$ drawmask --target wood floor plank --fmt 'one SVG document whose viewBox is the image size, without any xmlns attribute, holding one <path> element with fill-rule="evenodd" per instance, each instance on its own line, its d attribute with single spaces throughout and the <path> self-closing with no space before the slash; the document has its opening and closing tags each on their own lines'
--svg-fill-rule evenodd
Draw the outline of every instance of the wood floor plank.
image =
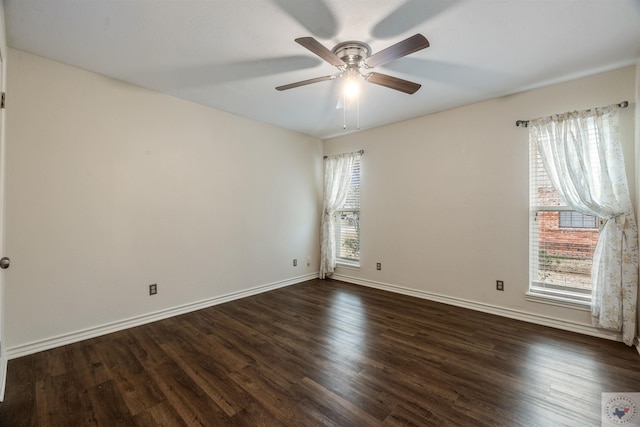
<svg viewBox="0 0 640 427">
<path fill-rule="evenodd" d="M 182 370 L 178 364 L 171 362 L 156 367 L 150 370 L 150 375 L 158 385 L 169 402 L 187 425 L 202 426 L 225 425 L 228 419 L 223 410 Z"/>
<path fill-rule="evenodd" d="M 398 404 L 384 421 L 382 426 L 389 427 L 437 427 L 462 425 L 458 423 L 453 423 L 444 419 L 424 408 L 418 407 L 411 407 L 411 405 L 402 404 Z"/>
<path fill-rule="evenodd" d="M 297 384 L 294 387 L 295 392 L 304 397 L 304 408 L 308 410 L 315 407 L 315 412 L 323 414 L 323 416 L 331 425 L 375 425 L 380 423 L 384 417 L 380 419 L 368 413 L 361 408 L 357 401 L 352 402 L 327 388 L 312 380 L 305 377 Z"/>
<path fill-rule="evenodd" d="M 36 382 L 36 412 L 38 416 L 38 424 L 58 426 L 67 425 L 98 425 L 93 415 L 92 408 L 92 404 L 89 398 L 87 391 L 82 389 L 75 380 L 72 374 L 62 374 L 60 375 L 46 377 Z"/>
<path fill-rule="evenodd" d="M 121 394 L 118 391 L 115 385 L 111 380 L 93 387 L 89 388 L 87 392 L 91 407 L 91 417 L 97 426 L 135 426 L 135 422 L 132 414 L 128 409 Z M 72 422 L 65 421 L 66 425 L 88 425 L 81 422 L 76 424 Z"/>
<path fill-rule="evenodd" d="M 135 356 L 126 338 L 126 331 L 121 331 L 106 337 L 102 337 L 98 338 L 97 348 L 105 360 L 108 368 L 114 375 L 119 375 L 123 376 L 140 374 L 144 371 L 144 367 Z"/>
<path fill-rule="evenodd" d="M 80 345 L 65 346 L 66 354 L 66 362 L 68 367 L 64 370 L 67 372 L 72 372 L 80 385 L 86 388 L 92 387 L 105 382 L 111 379 L 112 375 L 103 360 L 95 346 L 92 342 L 85 342 Z"/>
<path fill-rule="evenodd" d="M 241 427 L 283 427 L 291 425 L 284 422 L 284 420 L 277 418 L 269 412 L 265 410 L 260 404 L 254 401 L 246 407 L 240 412 L 233 416 L 231 420 L 230 425 Z"/>
<path fill-rule="evenodd" d="M 167 362 L 171 361 L 171 358 L 165 354 L 158 339 L 156 334 L 152 333 L 151 329 L 147 327 L 138 327 L 125 332 L 126 345 L 130 348 L 131 352 L 145 369 L 151 368 Z"/>
<path fill-rule="evenodd" d="M 280 420 L 286 425 L 312 426 L 318 424 L 314 411 L 298 403 L 301 397 L 295 394 L 290 394 L 287 389 L 283 389 L 266 378 L 258 370 L 251 366 L 248 366 L 237 372 L 230 374 L 231 378 L 248 393 L 262 406 L 263 410 L 267 412 L 275 418 Z"/>
<path fill-rule="evenodd" d="M 215 353 L 210 356 L 199 352 L 187 343 L 181 340 L 181 342 L 163 344 L 175 362 L 190 378 L 195 383 L 205 392 L 228 417 L 232 417 L 250 403 L 248 398 L 245 394 L 234 382 L 229 380 L 228 374 L 218 363 Z"/>
<path fill-rule="evenodd" d="M 154 426 L 155 427 L 187 427 L 188 425 L 176 411 L 172 405 L 166 401 L 165 401 L 140 413 L 133 418 L 137 426 L 142 427 Z"/>
<path fill-rule="evenodd" d="M 147 371 L 138 374 L 124 376 L 119 374 L 114 375 L 113 382 L 115 386 L 120 394 L 122 399 L 132 415 L 136 415 L 167 400 L 159 387 L 151 377 Z"/>
<path fill-rule="evenodd" d="M 13 379 L 12 384 L 14 386 L 6 391 L 5 400 L 11 399 L 11 405 L 5 406 L 0 404 L 0 414 L 3 414 L 2 418 L 11 420 L 20 419 L 23 426 L 37 426 L 39 419 L 36 404 L 36 388 L 35 363 L 37 356 L 31 355 L 21 358 L 22 363 L 16 364 L 12 363 L 12 369 L 11 374 Z M 3 425 L 1 421 L 0 425 Z"/>
<path fill-rule="evenodd" d="M 319 425 L 508 427 L 553 426 L 596 426 L 600 424 L 601 392 L 640 392 L 640 356 L 635 349 L 622 344 L 379 290 L 328 280 L 310 281 L 9 361 L 5 401 L 0 404 L 0 426 L 225 426 L 315 426 Z"/>
<path fill-rule="evenodd" d="M 63 346 L 42 353 L 42 354 L 35 358 L 35 364 L 34 368 L 36 371 L 39 378 L 50 376 L 56 376 L 65 374 L 70 366 L 66 357 L 67 347 Z"/>
</svg>

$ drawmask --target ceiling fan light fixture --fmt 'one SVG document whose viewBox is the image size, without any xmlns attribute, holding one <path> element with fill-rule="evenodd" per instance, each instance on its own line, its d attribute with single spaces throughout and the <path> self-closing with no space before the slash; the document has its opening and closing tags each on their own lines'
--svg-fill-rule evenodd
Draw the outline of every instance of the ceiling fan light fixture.
<svg viewBox="0 0 640 427">
<path fill-rule="evenodd" d="M 360 92 L 360 82 L 355 79 L 347 79 L 343 87 L 343 92 L 344 96 L 348 99 L 353 99 L 357 98 Z"/>
<path fill-rule="evenodd" d="M 345 79 L 342 90 L 343 90 L 343 96 L 348 100 L 352 100 L 358 98 L 361 91 L 362 83 L 362 77 L 359 70 L 353 68 L 349 68 L 345 74 Z"/>
</svg>

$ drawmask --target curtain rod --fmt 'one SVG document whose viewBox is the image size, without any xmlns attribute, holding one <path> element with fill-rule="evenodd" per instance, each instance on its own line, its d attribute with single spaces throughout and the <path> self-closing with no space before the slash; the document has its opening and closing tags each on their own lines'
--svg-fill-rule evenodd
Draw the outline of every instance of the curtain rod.
<svg viewBox="0 0 640 427">
<path fill-rule="evenodd" d="M 364 150 L 361 150 L 354 152 L 357 153 L 361 155 L 365 154 L 364 153 Z M 327 155 L 323 156 L 323 159 L 328 159 L 329 157 L 330 156 L 325 156 Z"/>
<path fill-rule="evenodd" d="M 529 121 L 530 120 L 517 120 L 516 122 L 516 126 L 521 127 L 528 127 Z M 628 107 L 629 104 L 628 101 L 624 101 L 617 104 L 613 104 L 616 105 L 620 108 L 624 108 Z"/>
</svg>

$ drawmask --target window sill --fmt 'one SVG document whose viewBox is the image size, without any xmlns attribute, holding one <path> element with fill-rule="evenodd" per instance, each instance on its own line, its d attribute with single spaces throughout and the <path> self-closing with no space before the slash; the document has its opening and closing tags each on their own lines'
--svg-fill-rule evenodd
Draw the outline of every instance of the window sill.
<svg viewBox="0 0 640 427">
<path fill-rule="evenodd" d="M 534 292 L 527 292 L 526 297 L 527 301 L 552 305 L 558 306 L 566 308 L 584 311 L 591 311 L 591 306 L 590 301 L 584 300 L 579 300 L 564 296 Z"/>
<path fill-rule="evenodd" d="M 347 269 L 358 270 L 360 269 L 360 265 L 359 262 L 355 262 L 343 260 L 337 260 L 336 263 L 336 267 L 345 268 Z"/>
</svg>

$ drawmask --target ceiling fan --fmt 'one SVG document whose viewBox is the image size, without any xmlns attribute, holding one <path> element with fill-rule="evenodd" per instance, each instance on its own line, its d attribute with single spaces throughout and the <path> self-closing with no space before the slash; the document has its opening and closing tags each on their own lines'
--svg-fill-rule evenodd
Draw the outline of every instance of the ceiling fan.
<svg viewBox="0 0 640 427">
<path fill-rule="evenodd" d="M 309 50 L 339 70 L 337 74 L 319 77 L 301 81 L 276 87 L 277 91 L 282 91 L 314 83 L 346 77 L 351 80 L 362 77 L 368 82 L 410 94 L 415 93 L 421 86 L 420 84 L 377 72 L 370 72 L 371 69 L 423 49 L 429 47 L 429 42 L 422 34 L 417 34 L 372 55 L 370 45 L 359 41 L 348 41 L 339 43 L 331 51 L 312 37 L 304 37 L 295 39 L 296 42 Z"/>
</svg>

